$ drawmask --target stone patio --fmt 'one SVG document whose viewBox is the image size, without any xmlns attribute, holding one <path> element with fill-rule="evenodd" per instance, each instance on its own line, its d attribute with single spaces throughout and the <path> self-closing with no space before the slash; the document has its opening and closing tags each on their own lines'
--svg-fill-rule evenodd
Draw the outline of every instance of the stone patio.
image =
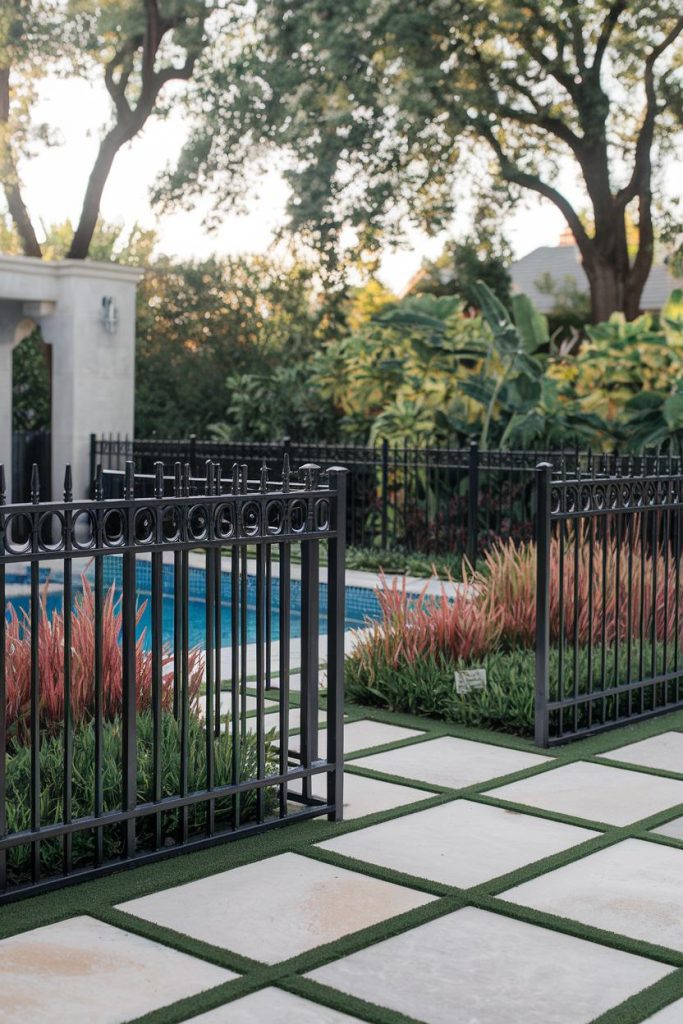
<svg viewBox="0 0 683 1024">
<path fill-rule="evenodd" d="M 501 737 L 477 738 L 432 722 L 349 710 L 344 823 L 310 822 L 118 875 L 0 911 L 0 1021 L 15 1024 L 69 1021 L 108 1024 L 196 1021 L 200 1024 L 385 1024 L 410 1021 L 437 1024 L 676 1024 L 683 1020 L 683 767 L 679 761 L 683 724 L 628 731 L 629 741 L 615 745 L 615 735 L 549 753 Z M 21 909 L 40 907 L 44 899 L 47 919 L 32 911 L 32 931 L 22 925 Z M 316 777 L 317 795 L 324 796 L 324 778 Z"/>
</svg>

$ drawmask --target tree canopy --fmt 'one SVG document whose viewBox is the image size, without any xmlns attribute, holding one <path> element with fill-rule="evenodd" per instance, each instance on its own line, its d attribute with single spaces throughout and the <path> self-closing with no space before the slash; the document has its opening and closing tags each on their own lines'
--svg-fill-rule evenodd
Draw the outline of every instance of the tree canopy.
<svg viewBox="0 0 683 1024">
<path fill-rule="evenodd" d="M 362 249 L 396 231 L 403 213 L 434 227 L 446 223 L 474 181 L 493 180 L 512 197 L 530 191 L 556 204 L 574 233 L 590 285 L 593 319 L 604 319 L 615 309 L 635 317 L 653 258 L 654 218 L 661 216 L 662 169 L 683 121 L 683 14 L 672 0 L 417 0 L 343 0 L 254 0 L 226 29 L 210 62 L 203 62 L 191 94 L 197 127 L 160 192 L 172 201 L 213 188 L 223 204 L 238 199 L 255 164 L 271 146 L 288 154 L 292 226 L 305 231 L 331 259 L 337 251 L 341 229 L 352 226 Z M 584 196 L 578 205 L 562 189 L 556 177 L 561 162 L 572 164 Z M 634 210 L 638 231 L 637 252 L 629 254 L 626 216 Z"/>
<path fill-rule="evenodd" d="M 48 73 L 91 76 L 101 75 L 111 102 L 111 119 L 103 132 L 85 190 L 82 207 L 65 255 L 70 258 L 87 257 L 96 226 L 104 189 L 117 153 L 140 132 L 153 111 L 162 109 L 169 82 L 189 80 L 207 40 L 205 24 L 213 6 L 208 0 L 16 0 L 0 12 L 0 178 L 11 217 L 25 255 L 41 257 L 44 253 L 22 191 L 21 160 L 30 155 L 37 140 L 49 140 L 49 127 L 34 124 L 31 113 L 40 79 Z"/>
</svg>

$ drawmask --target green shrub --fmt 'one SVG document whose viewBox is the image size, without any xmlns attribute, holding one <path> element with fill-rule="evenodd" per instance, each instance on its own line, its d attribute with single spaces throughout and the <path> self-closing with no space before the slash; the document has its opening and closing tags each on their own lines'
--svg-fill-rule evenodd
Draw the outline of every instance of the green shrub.
<svg viewBox="0 0 683 1024">
<path fill-rule="evenodd" d="M 92 816 L 94 808 L 95 778 L 95 735 L 92 722 L 78 727 L 74 732 L 72 808 L 72 819 Z M 30 828 L 30 805 L 28 797 L 31 779 L 30 746 L 14 745 L 6 757 L 7 827 L 9 834 Z M 62 735 L 44 737 L 40 750 L 41 800 L 41 826 L 63 822 L 63 781 L 64 747 Z M 103 813 L 120 810 L 122 797 L 122 723 L 118 718 L 103 725 Z M 162 798 L 180 793 L 180 726 L 171 713 L 163 713 L 161 725 Z M 153 797 L 153 721 L 151 712 L 142 712 L 137 719 L 137 802 L 146 803 Z M 206 787 L 206 736 L 202 721 L 190 714 L 188 733 L 188 784 L 190 792 Z M 227 730 L 214 740 L 215 786 L 232 783 L 232 740 Z M 257 774 L 256 735 L 248 732 L 240 745 L 240 780 L 253 779 Z M 26 880 L 30 867 L 30 846 L 24 845 L 8 851 L 8 869 L 14 881 Z M 94 854 L 94 838 L 91 830 L 73 833 L 73 853 L 74 867 L 92 862 Z M 45 874 L 54 874 L 62 870 L 62 841 L 50 840 L 41 843 L 41 868 Z M 121 855 L 121 826 L 106 826 L 103 830 L 105 860 Z M 177 835 L 181 812 L 173 810 L 162 813 L 162 843 L 172 845 Z M 154 816 L 137 820 L 138 848 L 152 848 L 154 833 Z M 200 833 L 206 825 L 206 806 L 199 804 L 188 809 L 190 834 Z M 240 814 L 242 822 L 255 818 L 256 790 L 249 790 L 240 795 Z M 229 822 L 232 812 L 232 799 L 216 800 L 216 827 Z M 266 744 L 266 773 L 277 771 L 277 756 L 269 733 Z M 265 813 L 274 810 L 277 794 L 275 788 L 265 790 Z"/>
<path fill-rule="evenodd" d="M 534 734 L 535 652 L 532 648 L 498 652 L 464 665 L 436 653 L 413 662 L 402 658 L 394 664 L 375 656 L 370 672 L 368 662 L 351 657 L 346 661 L 346 692 L 350 700 L 366 705 L 529 737 Z M 575 666 L 573 650 L 565 646 L 561 689 L 559 684 L 560 668 L 558 648 L 549 651 L 550 700 L 558 700 L 588 693 L 591 674 L 593 678 L 592 700 L 563 710 L 563 728 L 569 731 L 588 724 L 588 715 L 593 724 L 612 721 L 634 709 L 646 713 L 683 699 L 683 681 L 673 679 L 644 687 L 641 693 L 602 696 L 598 684 L 602 663 L 602 646 L 579 648 Z M 673 670 L 674 652 L 668 648 L 665 662 L 663 645 L 657 645 L 654 656 L 651 642 L 632 642 L 630 654 L 626 642 L 620 645 L 616 665 L 614 647 L 605 648 L 605 689 L 609 690 L 616 681 L 640 678 L 636 674 L 642 657 L 644 676 L 665 675 Z M 487 688 L 462 695 L 456 692 L 454 672 L 465 667 L 487 669 Z M 554 733 L 559 732 L 559 711 L 551 715 Z"/>
<path fill-rule="evenodd" d="M 378 665 L 371 683 L 366 672 L 356 659 L 347 659 L 346 691 L 349 699 L 365 705 L 383 707 L 396 711 L 445 720 L 454 723 L 486 728 L 522 735 L 532 735 L 534 722 L 534 697 L 535 655 L 533 651 L 524 650 L 508 653 L 493 653 L 476 665 L 487 670 L 487 688 L 461 696 L 455 690 L 454 671 L 463 666 L 439 656 L 428 656 L 422 662 L 401 662 L 396 666 Z"/>
</svg>

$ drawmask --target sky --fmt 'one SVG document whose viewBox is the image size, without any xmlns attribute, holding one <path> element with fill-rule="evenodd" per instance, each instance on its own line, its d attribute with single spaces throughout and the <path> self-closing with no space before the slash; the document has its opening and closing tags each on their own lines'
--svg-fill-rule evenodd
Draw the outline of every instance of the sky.
<svg viewBox="0 0 683 1024">
<path fill-rule="evenodd" d="M 231 255 L 266 252 L 276 231 L 285 221 L 286 185 L 274 169 L 259 182 L 258 193 L 249 199 L 245 214 L 225 215 L 217 231 L 208 233 L 201 223 L 207 205 L 200 202 L 192 211 L 157 216 L 150 207 L 149 190 L 159 172 L 176 158 L 190 127 L 177 111 L 166 119 L 152 118 L 138 136 L 118 154 L 104 194 L 101 212 L 105 220 L 122 223 L 126 230 L 136 223 L 158 231 L 158 251 L 183 258 L 202 258 L 212 254 Z M 49 79 L 44 82 L 35 111 L 36 120 L 49 124 L 61 144 L 40 150 L 21 166 L 26 201 L 35 223 L 57 223 L 69 216 L 74 222 L 78 215 L 87 179 L 108 114 L 109 101 L 104 86 L 75 79 Z M 526 205 L 511 217 L 505 232 L 518 258 L 539 245 L 555 245 L 565 225 L 562 217 L 552 204 L 532 196 Z M 378 277 L 387 286 L 399 294 L 425 259 L 439 255 L 448 234 L 432 237 L 413 229 L 398 250 L 384 252 Z M 577 186 L 567 171 L 558 182 L 571 198 L 576 198 Z M 451 234 L 456 236 L 465 226 L 455 221 Z"/>
</svg>

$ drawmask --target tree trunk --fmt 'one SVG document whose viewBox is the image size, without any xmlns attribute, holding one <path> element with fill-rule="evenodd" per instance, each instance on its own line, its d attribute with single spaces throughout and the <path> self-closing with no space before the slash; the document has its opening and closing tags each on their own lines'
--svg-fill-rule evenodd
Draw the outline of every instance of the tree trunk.
<svg viewBox="0 0 683 1024">
<path fill-rule="evenodd" d="M 40 258 L 42 253 L 32 222 L 22 196 L 17 169 L 9 138 L 5 138 L 0 155 L 0 172 L 2 176 L 2 186 L 5 194 L 9 212 L 21 242 L 24 255 Z M 9 124 L 10 106 L 10 67 L 0 67 L 0 125 L 4 125 L 6 131 Z"/>
<path fill-rule="evenodd" d="M 626 294 L 628 280 L 628 270 L 624 271 L 613 263 L 609 263 L 595 259 L 588 262 L 584 257 L 584 268 L 588 277 L 591 308 L 591 319 L 594 324 L 607 320 L 613 312 L 618 311 L 625 312 Z"/>
<path fill-rule="evenodd" d="M 582 260 L 589 283 L 592 323 L 598 323 L 607 320 L 614 311 L 622 312 L 630 322 L 642 313 L 642 295 L 652 264 L 651 253 L 649 259 L 640 258 L 633 267 L 625 266 L 619 261 L 607 262 L 596 257 Z"/>
<path fill-rule="evenodd" d="M 582 245 L 582 261 L 589 285 L 592 323 L 604 322 L 615 312 L 622 312 L 630 321 L 640 313 L 640 303 L 643 289 L 651 268 L 651 262 L 643 259 L 644 253 L 640 253 L 633 268 L 630 264 L 626 236 L 626 226 L 623 208 L 610 204 L 611 209 L 603 210 L 600 219 L 596 221 L 595 236 Z"/>
<path fill-rule="evenodd" d="M 79 221 L 73 236 L 66 258 L 71 259 L 85 259 L 97 224 L 102 196 L 113 162 L 118 151 L 127 139 L 127 133 L 117 125 L 103 139 L 88 182 Z"/>
<path fill-rule="evenodd" d="M 4 188 L 8 209 L 16 230 L 21 242 L 23 254 L 30 257 L 41 258 L 42 252 L 27 209 L 23 201 L 20 189 L 16 186 L 6 184 Z"/>
</svg>

